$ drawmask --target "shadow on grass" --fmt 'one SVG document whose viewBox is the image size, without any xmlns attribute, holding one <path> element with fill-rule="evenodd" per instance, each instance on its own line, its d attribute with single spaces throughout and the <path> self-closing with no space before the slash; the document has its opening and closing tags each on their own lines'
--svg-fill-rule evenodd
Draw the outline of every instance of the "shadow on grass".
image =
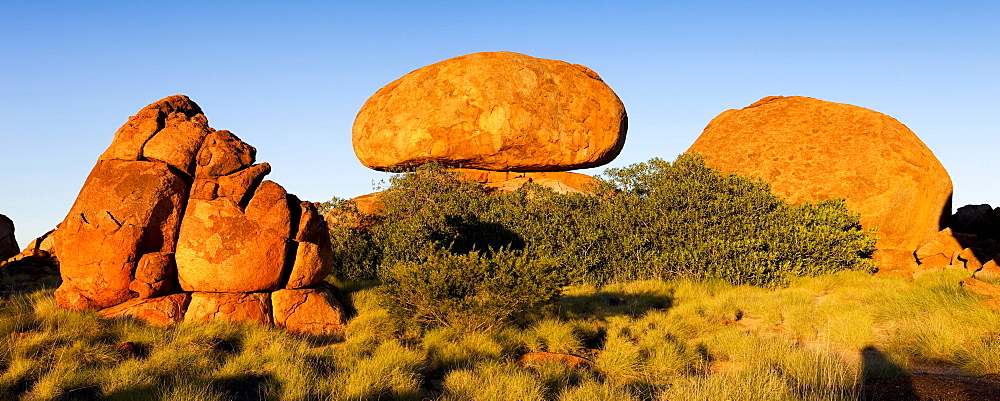
<svg viewBox="0 0 1000 401">
<path fill-rule="evenodd" d="M 566 319 L 589 318 L 605 319 L 615 316 L 625 316 L 638 317 L 652 310 L 668 310 L 673 304 L 672 297 L 660 294 L 640 293 L 628 293 L 617 291 L 598 291 L 592 294 L 582 295 L 569 295 L 563 296 L 560 302 L 560 312 Z"/>
<path fill-rule="evenodd" d="M 864 382 L 862 386 L 860 399 L 876 401 L 917 400 L 921 399 L 918 395 L 911 380 L 902 367 L 892 361 L 883 353 L 874 346 L 868 346 L 861 351 L 862 363 L 862 375 Z"/>
</svg>

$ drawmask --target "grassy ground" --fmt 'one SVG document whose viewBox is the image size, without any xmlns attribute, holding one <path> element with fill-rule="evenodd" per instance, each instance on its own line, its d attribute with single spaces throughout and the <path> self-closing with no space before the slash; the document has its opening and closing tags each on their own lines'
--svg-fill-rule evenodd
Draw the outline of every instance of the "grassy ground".
<svg viewBox="0 0 1000 401">
<path fill-rule="evenodd" d="M 853 272 L 794 280 L 789 287 L 772 290 L 713 282 L 675 281 L 639 281 L 603 287 L 568 287 L 557 314 L 523 328 L 508 327 L 487 333 L 462 333 L 446 329 L 432 330 L 417 337 L 399 337 L 370 284 L 347 284 L 343 288 L 357 312 L 340 339 L 309 339 L 262 327 L 225 324 L 183 324 L 166 330 L 132 321 L 109 321 L 92 314 L 57 309 L 50 291 L 4 296 L 0 315 L 0 399 L 170 399 L 203 400 L 256 399 L 295 400 L 439 399 L 448 400 L 779 400 L 858 399 L 861 380 L 913 371 L 936 369 L 971 375 L 1000 373 L 1000 315 L 982 306 L 978 297 L 962 290 L 958 284 L 965 272 L 948 270 L 924 275 L 912 281 Z M 531 350 L 564 353 L 586 357 L 594 363 L 571 368 L 559 362 L 518 363 L 518 357 Z"/>
</svg>

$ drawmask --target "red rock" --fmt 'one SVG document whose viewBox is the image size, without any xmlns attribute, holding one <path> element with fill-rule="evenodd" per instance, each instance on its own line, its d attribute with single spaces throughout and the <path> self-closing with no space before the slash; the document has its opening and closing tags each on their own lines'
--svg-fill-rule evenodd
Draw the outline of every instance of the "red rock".
<svg viewBox="0 0 1000 401">
<path fill-rule="evenodd" d="M 963 264 L 966 269 L 970 272 L 975 272 L 982 268 L 983 265 L 976 256 L 974 251 L 970 248 L 966 248 L 959 253 L 957 257 Z"/>
<path fill-rule="evenodd" d="M 142 256 L 135 270 L 134 278 L 129 287 L 130 290 L 137 293 L 140 298 L 152 298 L 168 294 L 175 288 L 176 274 L 176 269 L 173 253 L 157 252 L 152 252 Z"/>
<path fill-rule="evenodd" d="M 192 199 L 188 203 L 180 233 L 176 256 L 177 269 L 180 286 L 185 291 L 226 292 L 243 292 L 272 291 L 278 289 L 289 243 L 286 236 L 278 235 L 275 230 L 266 229 L 258 222 L 247 217 L 237 204 L 228 199 L 221 198 L 210 201 Z"/>
<path fill-rule="evenodd" d="M 458 173 L 489 188 L 494 188 L 506 192 L 514 192 L 530 182 L 553 189 L 557 193 L 563 194 L 572 193 L 581 193 L 590 194 L 599 184 L 598 180 L 588 175 L 568 172 L 533 172 L 493 171 L 473 169 L 452 169 L 453 172 Z"/>
<path fill-rule="evenodd" d="M 65 288 L 57 299 L 61 306 L 77 309 L 97 309 L 112 306 L 134 296 L 128 288 L 133 278 L 132 274 L 141 255 L 152 252 L 174 252 L 182 208 L 188 191 L 187 182 L 162 163 L 133 161 L 105 160 L 98 162 L 88 178 L 75 203 L 55 234 L 56 247 L 60 250 L 60 270 Z"/>
<path fill-rule="evenodd" d="M 270 173 L 272 167 L 267 163 L 261 163 L 228 175 L 222 176 L 218 178 L 218 190 L 219 196 L 225 197 L 245 207 L 249 201 L 254 192 L 252 190 L 258 186 L 266 175 Z"/>
<path fill-rule="evenodd" d="M 299 206 L 302 210 L 295 238 L 297 245 L 294 261 L 286 288 L 303 288 L 318 285 L 332 270 L 334 256 L 328 228 L 326 222 L 318 212 L 316 205 L 310 202 L 301 202 Z"/>
<path fill-rule="evenodd" d="M 1000 286 L 998 286 L 984 282 L 975 278 L 967 278 L 962 281 L 962 287 L 968 291 L 978 294 L 995 298 L 1000 298 Z"/>
<path fill-rule="evenodd" d="M 247 204 L 245 211 L 246 218 L 253 221 L 263 228 L 271 231 L 284 238 L 293 238 L 292 227 L 292 212 L 289 205 L 299 206 L 299 200 L 290 201 L 289 198 L 294 196 L 288 194 L 281 186 L 267 179 L 260 184 Z"/>
<path fill-rule="evenodd" d="M 942 268 L 952 263 L 953 257 L 962 251 L 962 246 L 954 236 L 950 228 L 945 228 L 922 242 L 916 250 L 916 255 L 923 269 L 924 268 Z"/>
<path fill-rule="evenodd" d="M 230 131 L 214 131 L 206 137 L 196 157 L 197 165 L 195 173 L 196 178 L 214 178 L 230 174 L 245 168 L 253 164 L 256 154 L 256 149 L 242 141 Z"/>
<path fill-rule="evenodd" d="M 743 109 L 726 111 L 711 121 L 688 151 L 703 154 L 706 164 L 727 173 L 736 173 L 760 178 L 769 183 L 775 193 L 793 203 L 811 202 L 844 197 L 849 209 L 861 213 L 861 225 L 876 229 L 879 236 L 878 249 L 916 250 L 921 241 L 939 231 L 950 212 L 952 185 L 948 174 L 929 149 L 905 126 L 889 116 L 864 108 L 803 97 L 767 97 Z"/>
<path fill-rule="evenodd" d="M 14 233 L 15 228 L 12 220 L 7 217 L 7 216 L 0 214 L 0 261 L 4 261 L 20 253 L 20 248 L 18 247 Z"/>
<path fill-rule="evenodd" d="M 345 317 L 343 307 L 330 290 L 322 287 L 307 289 L 288 289 L 276 291 L 272 294 L 272 301 L 274 309 L 274 323 L 293 332 L 316 335 L 328 335 L 337 333 L 342 329 L 345 323 Z"/>
<path fill-rule="evenodd" d="M 219 320 L 234 322 L 254 322 L 268 325 L 272 324 L 270 293 L 218 293 L 196 292 L 191 294 L 191 300 L 186 313 L 184 319 L 194 321 Z"/>
<path fill-rule="evenodd" d="M 189 116 L 182 112 L 175 112 L 168 115 L 164 123 L 164 127 L 155 134 L 142 148 L 143 157 L 150 160 L 164 162 L 191 176 L 195 174 L 195 157 L 207 135 L 213 131 L 208 125 L 208 122 L 204 115 L 200 114 Z"/>
<path fill-rule="evenodd" d="M 618 155 L 624 144 L 627 122 L 625 109 L 621 101 L 596 73 L 586 67 L 555 60 L 539 59 L 512 52 L 488 52 L 460 56 L 418 69 L 383 87 L 368 100 L 357 115 L 352 132 L 355 153 L 363 165 L 381 170 L 412 166 L 432 161 L 448 166 L 511 171 L 555 171 L 598 166 L 608 163 Z"/>
<path fill-rule="evenodd" d="M 165 122 L 168 116 L 174 113 L 181 113 L 188 117 L 193 117 L 202 113 L 201 108 L 187 97 L 182 95 L 175 95 L 160 100 L 149 105 L 142 109 L 119 129 L 108 149 L 100 156 L 99 160 L 121 160 L 138 161 L 143 159 L 143 146 L 159 131 L 165 126 Z"/>
<path fill-rule="evenodd" d="M 190 199 L 207 200 L 213 200 L 218 198 L 218 193 L 219 187 L 218 180 L 212 179 L 199 178 L 192 181 L 193 182 L 190 195 Z"/>
<path fill-rule="evenodd" d="M 1000 279 L 1000 267 L 995 260 L 990 260 L 983 264 L 982 268 L 974 273 L 974 277 L 978 279 L 985 280 L 991 280 Z"/>
<path fill-rule="evenodd" d="M 879 274 L 886 274 L 891 272 L 891 275 L 900 276 L 906 278 L 912 278 L 912 272 L 918 269 L 918 264 L 913 252 L 896 249 L 878 249 L 873 253 L 872 258 L 877 264 Z"/>
<path fill-rule="evenodd" d="M 177 323 L 184 319 L 185 313 L 192 298 L 190 294 L 182 293 L 153 298 L 136 298 L 112 307 L 100 310 L 100 314 L 109 318 L 120 318 L 131 317 L 145 322 L 152 325 L 163 327 Z"/>
<path fill-rule="evenodd" d="M 305 242 L 297 242 L 297 249 L 294 262 L 287 286 L 287 288 L 303 288 L 317 285 L 331 272 L 334 260 L 333 250 L 328 236 L 325 240 L 320 239 L 319 243 Z"/>
<path fill-rule="evenodd" d="M 322 215 L 318 212 L 318 208 L 316 204 L 311 202 L 301 202 L 300 205 L 301 212 L 299 221 L 297 226 L 298 228 L 294 239 L 297 241 L 307 241 L 316 242 L 317 238 L 324 237 L 329 238 L 329 234 L 327 224 Z"/>
</svg>

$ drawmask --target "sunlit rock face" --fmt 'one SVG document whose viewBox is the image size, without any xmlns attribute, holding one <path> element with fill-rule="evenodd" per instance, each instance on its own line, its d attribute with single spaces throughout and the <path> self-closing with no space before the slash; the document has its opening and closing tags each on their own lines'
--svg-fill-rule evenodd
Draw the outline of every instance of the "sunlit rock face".
<svg viewBox="0 0 1000 401">
<path fill-rule="evenodd" d="M 599 166 L 608 163 L 618 155 L 624 145 L 627 123 L 625 108 L 620 99 L 598 75 L 587 67 L 556 60 L 541 59 L 510 52 L 485 52 L 456 57 L 415 70 L 380 89 L 365 104 L 357 115 L 353 128 L 353 144 L 356 155 L 364 166 L 380 170 L 414 166 L 433 161 L 446 166 L 502 171 L 558 171 Z"/>
<path fill-rule="evenodd" d="M 302 202 L 275 182 L 263 180 L 270 170 L 268 163 L 255 164 L 256 149 L 230 132 L 213 130 L 199 107 L 185 96 L 167 97 L 140 110 L 119 131 L 90 174 L 70 212 L 54 233 L 55 248 L 60 249 L 60 271 L 63 282 L 54 295 L 59 306 L 79 310 L 98 310 L 106 317 L 131 317 L 162 326 L 185 320 L 219 319 L 274 324 L 270 293 L 288 288 L 298 291 L 326 291 L 323 306 L 298 310 L 295 322 L 323 322 L 323 334 L 343 326 L 343 309 L 327 287 L 319 289 L 333 264 L 326 222 L 311 202 Z M 317 333 L 314 326 L 288 324 L 289 329 Z M 312 317 L 308 313 L 327 313 Z"/>
<path fill-rule="evenodd" d="M 727 173 L 736 173 L 760 178 L 771 185 L 773 192 L 793 203 L 812 202 L 836 198 L 845 198 L 849 209 L 860 213 L 863 227 L 876 229 L 879 236 L 877 247 L 883 254 L 901 253 L 910 255 L 924 239 L 937 234 L 950 214 L 952 185 L 949 175 L 927 146 L 907 127 L 891 117 L 865 108 L 804 97 L 775 97 L 765 98 L 743 109 L 726 111 L 712 120 L 689 150 L 705 156 L 707 164 Z"/>
</svg>

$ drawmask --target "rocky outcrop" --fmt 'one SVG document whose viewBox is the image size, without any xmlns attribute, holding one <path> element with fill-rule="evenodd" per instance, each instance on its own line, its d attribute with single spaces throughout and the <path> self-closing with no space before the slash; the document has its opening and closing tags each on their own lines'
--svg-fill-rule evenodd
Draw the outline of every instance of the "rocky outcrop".
<svg viewBox="0 0 1000 401">
<path fill-rule="evenodd" d="M 364 166 L 380 170 L 414 166 L 433 161 L 446 166 L 505 171 L 556 171 L 599 166 L 608 163 L 618 155 L 624 144 L 627 122 L 624 105 L 607 84 L 589 68 L 556 60 L 540 59 L 512 52 L 485 52 L 456 57 L 415 70 L 380 89 L 365 104 L 356 117 L 352 132 L 355 153 Z"/>
<path fill-rule="evenodd" d="M 876 229 L 879 236 L 878 249 L 912 253 L 922 241 L 942 229 L 950 213 L 952 185 L 948 174 L 932 153 L 911 130 L 893 118 L 865 108 L 804 97 L 768 97 L 740 110 L 728 110 L 713 119 L 688 151 L 699 153 L 705 157 L 706 164 L 727 173 L 736 173 L 760 178 L 769 183 L 776 194 L 793 203 L 812 202 L 836 198 L 845 198 L 849 209 L 860 213 L 862 226 Z"/>
<path fill-rule="evenodd" d="M 131 317 L 162 326 L 184 320 L 222 319 L 272 324 L 271 292 L 286 288 L 310 288 L 321 284 L 332 265 L 332 250 L 325 222 L 312 203 L 300 201 L 275 182 L 263 180 L 270 170 L 268 163 L 254 164 L 257 150 L 230 132 L 213 130 L 197 105 L 184 96 L 171 96 L 145 107 L 117 132 L 114 140 L 94 168 L 69 213 L 54 234 L 55 247 L 60 250 L 62 284 L 55 293 L 59 306 L 79 310 L 98 310 L 107 317 Z M 339 310 L 329 316 L 299 318 L 343 323 Z"/>
<path fill-rule="evenodd" d="M 137 263 L 144 254 L 152 252 L 173 252 L 189 185 L 184 177 L 164 163 L 145 161 L 101 160 L 95 166 L 70 211 L 56 232 L 56 245 L 60 250 L 60 266 L 63 282 L 55 294 L 60 305 L 79 310 L 106 308 L 122 302 L 134 296 L 129 289 Z"/>
<path fill-rule="evenodd" d="M 14 233 L 15 229 L 13 221 L 5 215 L 0 214 L 0 261 L 4 261 L 20 253 Z"/>
</svg>

